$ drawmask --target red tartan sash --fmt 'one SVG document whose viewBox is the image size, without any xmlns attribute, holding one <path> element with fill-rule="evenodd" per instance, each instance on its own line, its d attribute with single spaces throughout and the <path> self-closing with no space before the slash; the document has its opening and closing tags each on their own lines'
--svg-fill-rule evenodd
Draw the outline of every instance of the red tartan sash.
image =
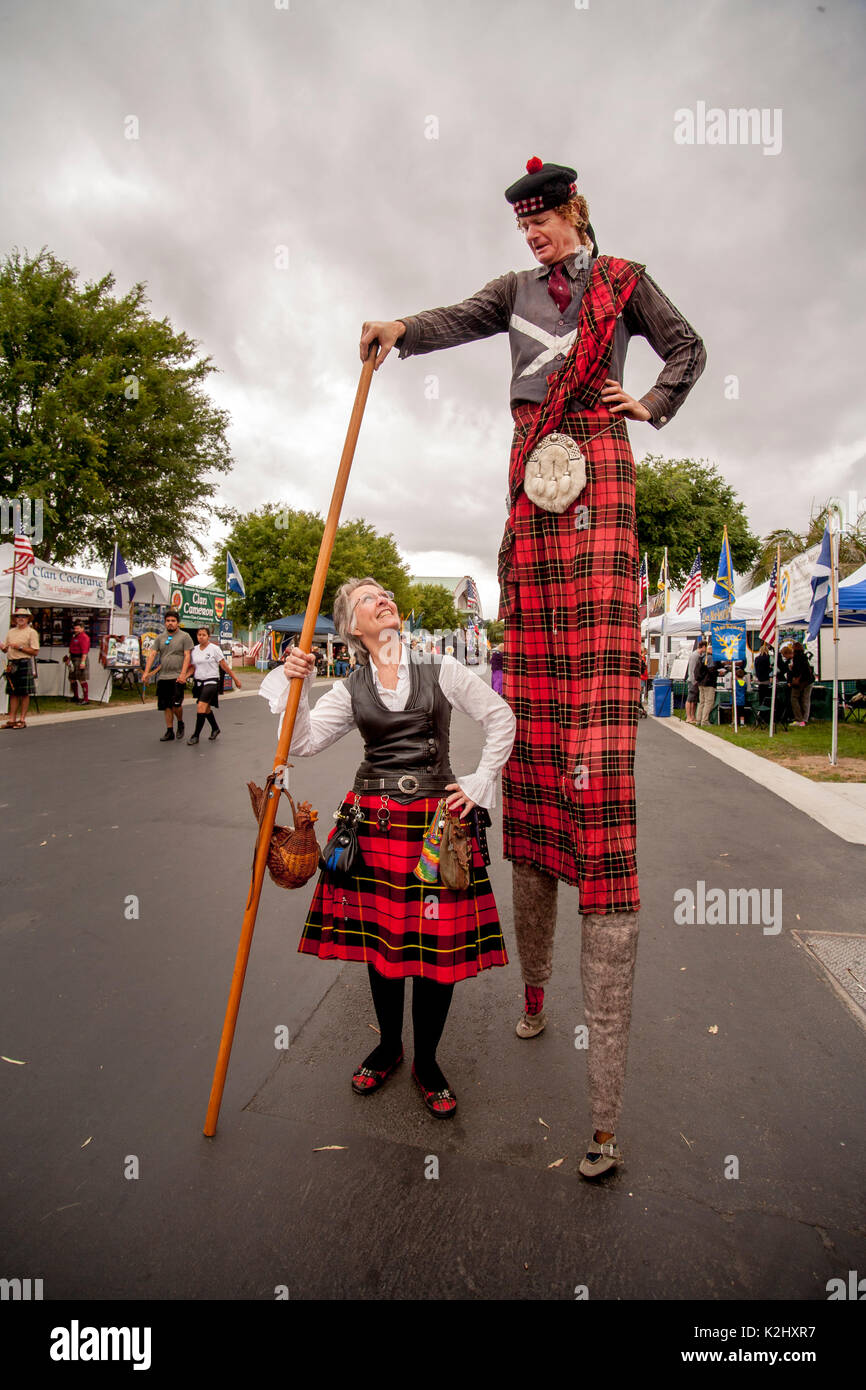
<svg viewBox="0 0 866 1390">
<path fill-rule="evenodd" d="M 534 424 L 527 434 L 521 452 L 513 458 L 509 480 L 509 489 L 512 506 L 523 481 L 526 459 L 541 437 L 559 428 L 568 402 L 577 396 L 587 409 L 596 408 L 608 373 L 610 354 L 617 316 L 627 303 L 645 269 L 642 264 L 600 254 L 595 261 L 581 304 L 575 341 L 561 369 L 549 377 L 546 395 Z"/>
</svg>

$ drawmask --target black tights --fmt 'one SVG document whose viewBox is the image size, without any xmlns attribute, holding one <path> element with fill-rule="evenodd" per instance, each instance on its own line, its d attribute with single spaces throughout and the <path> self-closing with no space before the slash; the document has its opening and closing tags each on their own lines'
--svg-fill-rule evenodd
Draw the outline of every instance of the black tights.
<svg viewBox="0 0 866 1390">
<path fill-rule="evenodd" d="M 214 715 L 209 709 L 206 714 L 201 713 L 197 713 L 195 731 L 195 737 L 200 736 L 206 720 L 214 732 L 219 732 L 218 727 Z"/>
<path fill-rule="evenodd" d="M 443 1032 L 453 995 L 453 984 L 442 984 L 416 976 L 413 983 L 412 1014 L 415 1049 L 415 1069 L 422 1084 L 429 1090 L 443 1089 L 447 1083 L 436 1061 L 436 1051 Z M 379 1045 L 362 1064 L 378 1069 L 390 1066 L 401 1053 L 405 979 L 387 979 L 368 965 L 370 985 L 381 1037 Z"/>
</svg>

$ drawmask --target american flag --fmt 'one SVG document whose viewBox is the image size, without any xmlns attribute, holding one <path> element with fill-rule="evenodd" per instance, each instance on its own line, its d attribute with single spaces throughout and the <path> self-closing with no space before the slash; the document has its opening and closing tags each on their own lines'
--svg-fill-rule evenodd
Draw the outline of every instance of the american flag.
<svg viewBox="0 0 866 1390">
<path fill-rule="evenodd" d="M 28 568 L 35 562 L 35 556 L 29 539 L 24 531 L 19 509 L 16 503 L 14 526 L 15 530 L 14 541 L 13 565 L 2 571 L 8 574 L 14 572 L 23 576 Z"/>
<path fill-rule="evenodd" d="M 700 605 L 700 593 L 702 581 L 700 552 L 698 552 L 680 598 L 677 605 L 677 612 L 681 613 L 687 608 L 696 604 Z"/>
<path fill-rule="evenodd" d="M 769 582 L 769 586 L 762 617 L 760 631 L 761 641 L 771 645 L 776 639 L 777 609 L 777 563 L 775 559 Z"/>
<path fill-rule="evenodd" d="M 179 583 L 184 584 L 199 573 L 193 563 L 188 559 L 182 559 L 176 556 L 172 555 L 170 565 L 171 570 L 175 575 Z"/>
<path fill-rule="evenodd" d="M 467 576 L 465 581 L 466 585 L 466 605 L 467 609 L 478 608 L 478 591 L 472 578 Z"/>
<path fill-rule="evenodd" d="M 647 555 L 645 554 L 640 570 L 639 579 L 639 605 L 646 601 L 648 593 L 648 564 Z"/>
</svg>

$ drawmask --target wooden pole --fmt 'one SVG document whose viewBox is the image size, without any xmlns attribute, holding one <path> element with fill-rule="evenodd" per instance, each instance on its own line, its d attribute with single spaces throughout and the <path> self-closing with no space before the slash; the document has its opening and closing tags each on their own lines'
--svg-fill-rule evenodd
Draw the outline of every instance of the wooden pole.
<svg viewBox="0 0 866 1390">
<path fill-rule="evenodd" d="M 279 797 L 272 783 L 258 838 L 250 884 L 203 1134 L 209 1138 L 215 1134 L 254 929 Z M 299 643 L 299 651 L 310 652 L 341 510 L 379 345 L 374 339 L 363 366 L 323 535 Z M 292 681 L 274 761 L 274 772 L 286 764 L 304 681 L 297 677 Z"/>
</svg>

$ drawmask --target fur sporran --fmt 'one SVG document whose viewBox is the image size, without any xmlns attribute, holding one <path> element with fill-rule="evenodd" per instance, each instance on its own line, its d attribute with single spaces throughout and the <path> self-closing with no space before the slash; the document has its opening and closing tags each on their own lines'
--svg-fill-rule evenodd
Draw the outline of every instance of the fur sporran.
<svg viewBox="0 0 866 1390">
<path fill-rule="evenodd" d="M 471 864 L 471 843 L 468 823 L 453 814 L 447 813 L 441 841 L 439 868 L 440 881 L 445 888 L 455 890 L 463 890 L 469 887 Z"/>
</svg>

